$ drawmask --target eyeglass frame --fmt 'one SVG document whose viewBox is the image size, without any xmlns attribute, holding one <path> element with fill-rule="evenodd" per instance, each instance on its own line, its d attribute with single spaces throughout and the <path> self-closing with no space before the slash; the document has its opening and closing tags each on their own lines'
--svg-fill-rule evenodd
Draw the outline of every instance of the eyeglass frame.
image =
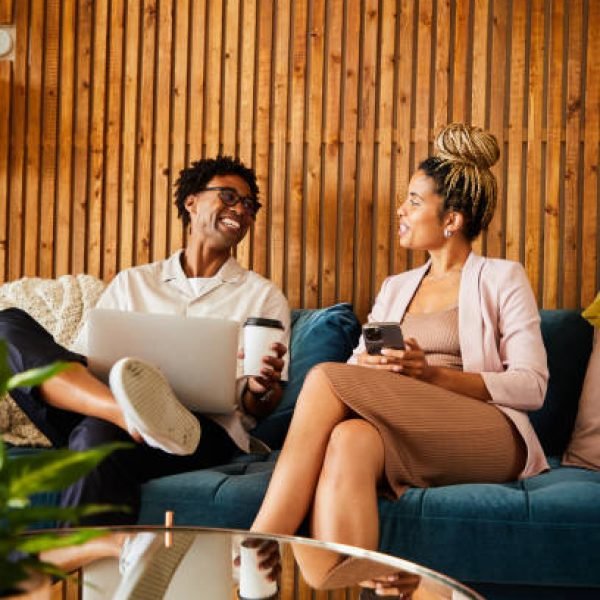
<svg viewBox="0 0 600 600">
<path fill-rule="evenodd" d="M 234 207 L 241 202 L 244 209 L 254 220 L 258 212 L 262 205 L 256 198 L 250 195 L 248 196 L 242 196 L 233 188 L 229 186 L 213 186 L 211 187 L 206 187 L 198 193 L 201 193 L 207 191 L 214 191 L 218 192 L 218 197 L 224 205 L 230 208 Z M 233 193 L 236 197 L 235 203 L 231 204 L 224 200 L 220 192 L 228 192 Z M 250 208 L 245 202 L 249 202 L 253 205 Z"/>
</svg>

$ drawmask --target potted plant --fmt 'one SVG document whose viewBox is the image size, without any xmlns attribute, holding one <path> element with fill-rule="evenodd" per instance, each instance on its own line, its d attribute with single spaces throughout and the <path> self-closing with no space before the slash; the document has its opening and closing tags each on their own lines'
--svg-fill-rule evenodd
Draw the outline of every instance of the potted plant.
<svg viewBox="0 0 600 600">
<path fill-rule="evenodd" d="M 90 471 L 114 450 L 129 446 L 122 443 L 108 444 L 86 451 L 76 451 L 65 449 L 54 449 L 28 453 L 24 455 L 9 457 L 5 446 L 0 436 L 0 598 L 11 597 L 35 597 L 28 591 L 37 580 L 49 588 L 49 576 L 66 577 L 66 573 L 39 558 L 39 553 L 47 550 L 80 544 L 106 532 L 95 529 L 74 531 L 59 535 L 50 531 L 41 530 L 26 535 L 26 531 L 43 522 L 56 521 L 76 523 L 84 516 L 115 509 L 106 505 L 90 505 L 74 507 L 63 507 L 32 504 L 32 496 L 39 493 L 60 491 L 76 481 Z M 4 341 L 0 339 L 0 398 L 4 397 L 6 392 L 17 387 L 38 385 L 68 367 L 66 363 L 57 363 L 13 375 L 7 364 L 7 348 Z"/>
</svg>

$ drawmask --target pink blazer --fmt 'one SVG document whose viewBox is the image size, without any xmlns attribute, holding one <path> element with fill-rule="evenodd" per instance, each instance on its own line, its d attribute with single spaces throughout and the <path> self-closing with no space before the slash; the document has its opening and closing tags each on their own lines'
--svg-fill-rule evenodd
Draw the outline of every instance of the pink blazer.
<svg viewBox="0 0 600 600">
<path fill-rule="evenodd" d="M 463 267 L 459 295 L 459 337 L 464 371 L 480 373 L 492 398 L 491 402 L 511 420 L 521 435 L 527 447 L 527 462 L 519 478 L 529 477 L 549 468 L 543 450 L 526 413 L 541 407 L 544 400 L 548 377 L 546 354 L 541 335 L 538 307 L 522 265 L 516 262 L 482 257 L 471 253 Z M 429 267 L 429 263 L 423 266 L 385 279 L 368 321 L 401 321 L 407 308 Z M 349 362 L 356 362 L 355 355 L 365 350 L 362 337 Z"/>
</svg>

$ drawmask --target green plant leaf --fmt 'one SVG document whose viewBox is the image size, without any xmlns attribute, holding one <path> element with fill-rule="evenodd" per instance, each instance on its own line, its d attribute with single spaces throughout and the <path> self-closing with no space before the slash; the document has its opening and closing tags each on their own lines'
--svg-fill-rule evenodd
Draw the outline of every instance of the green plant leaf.
<svg viewBox="0 0 600 600">
<path fill-rule="evenodd" d="M 16 549 L 22 552 L 34 554 L 47 550 L 72 546 L 79 545 L 92 539 L 106 535 L 109 531 L 102 529 L 82 529 L 75 532 L 58 535 L 54 532 L 33 534 L 29 536 L 25 535 L 20 537 L 16 546 Z"/>
<path fill-rule="evenodd" d="M 28 559 L 24 559 L 16 563 L 9 563 L 6 568 L 0 569 L 0 597 L 9 591 L 13 590 L 18 583 L 27 579 L 31 575 L 27 570 Z"/>
<path fill-rule="evenodd" d="M 6 383 L 6 390 L 9 390 L 20 387 L 33 387 L 39 385 L 48 379 L 67 369 L 71 366 L 69 363 L 59 361 L 46 366 L 31 369 L 11 376 Z"/>
<path fill-rule="evenodd" d="M 52 564 L 40 560 L 36 555 L 31 556 L 24 556 L 17 562 L 13 563 L 9 563 L 10 567 L 0 572 L 0 597 L 3 597 L 3 593 L 30 577 L 31 573 L 38 572 L 55 578 L 66 579 L 70 576 L 68 573 Z"/>
<path fill-rule="evenodd" d="M 100 513 L 113 511 L 126 512 L 130 512 L 130 508 L 122 505 L 89 504 L 84 506 L 72 507 L 44 506 L 34 506 L 22 509 L 12 510 L 5 511 L 5 519 L 11 528 L 16 528 L 25 527 L 38 522 L 45 521 L 57 521 L 73 523 L 79 522 L 81 518 Z"/>
<path fill-rule="evenodd" d="M 120 442 L 103 445 L 86 451 L 75 451 L 66 449 L 50 450 L 38 454 L 15 457 L 7 461 L 6 466 L 8 471 L 9 503 L 15 500 L 26 499 L 32 494 L 45 491 L 59 491 L 72 484 L 92 469 L 111 453 L 118 449 L 132 448 L 132 444 Z"/>
</svg>

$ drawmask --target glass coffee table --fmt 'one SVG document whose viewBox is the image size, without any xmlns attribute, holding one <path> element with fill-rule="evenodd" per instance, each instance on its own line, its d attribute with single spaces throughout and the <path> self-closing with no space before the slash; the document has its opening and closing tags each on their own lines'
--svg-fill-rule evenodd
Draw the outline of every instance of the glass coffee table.
<svg viewBox="0 0 600 600">
<path fill-rule="evenodd" d="M 52 551 L 42 557 L 77 575 L 62 584 L 65 589 L 61 592 L 55 589 L 53 597 L 80 598 L 84 600 L 156 600 L 160 599 L 255 600 L 370 600 L 381 597 L 420 600 L 449 599 L 480 599 L 479 595 L 461 584 L 441 574 L 400 558 L 348 546 L 325 543 L 299 537 L 251 535 L 247 531 L 219 529 L 174 527 L 170 528 L 127 527 L 109 529 L 95 539 L 83 545 Z M 319 567 L 336 561 L 337 566 L 323 574 Z M 257 569 L 257 562 L 269 561 L 268 568 Z"/>
</svg>

